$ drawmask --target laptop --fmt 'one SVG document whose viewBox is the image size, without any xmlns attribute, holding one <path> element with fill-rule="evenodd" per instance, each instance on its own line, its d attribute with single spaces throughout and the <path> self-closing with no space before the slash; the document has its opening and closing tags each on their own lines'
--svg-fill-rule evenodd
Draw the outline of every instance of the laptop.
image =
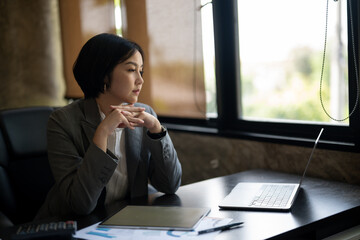
<svg viewBox="0 0 360 240">
<path fill-rule="evenodd" d="M 322 128 L 316 139 L 311 153 L 302 176 L 299 183 L 276 183 L 242 182 L 238 183 L 226 197 L 220 202 L 219 207 L 222 209 L 235 209 L 258 210 L 265 210 L 286 211 L 290 210 L 296 198 L 305 175 L 321 135 L 324 129 Z"/>
</svg>

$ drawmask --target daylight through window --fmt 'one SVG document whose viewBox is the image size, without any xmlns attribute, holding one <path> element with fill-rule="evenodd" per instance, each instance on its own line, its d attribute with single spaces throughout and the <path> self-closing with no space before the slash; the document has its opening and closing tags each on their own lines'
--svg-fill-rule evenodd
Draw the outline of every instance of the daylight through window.
<svg viewBox="0 0 360 240">
<path fill-rule="evenodd" d="M 240 118 L 273 121 L 289 121 L 322 122 L 340 124 L 348 124 L 348 122 L 332 122 L 322 109 L 319 96 L 322 61 L 325 37 L 326 1 L 304 0 L 300 1 L 278 0 L 238 0 L 239 45 L 241 78 L 239 84 L 239 92 L 238 97 Z M 340 119 L 348 115 L 348 103 L 347 22 L 347 6 L 346 1 L 329 1 L 327 35 L 327 44 L 322 93 L 323 102 L 326 109 L 333 117 Z"/>
</svg>

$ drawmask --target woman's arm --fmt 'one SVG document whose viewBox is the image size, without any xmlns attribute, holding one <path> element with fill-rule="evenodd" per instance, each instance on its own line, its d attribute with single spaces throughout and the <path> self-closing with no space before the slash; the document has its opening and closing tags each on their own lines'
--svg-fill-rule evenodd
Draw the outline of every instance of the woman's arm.
<svg viewBox="0 0 360 240">
<path fill-rule="evenodd" d="M 177 153 L 170 137 L 166 129 L 166 132 L 164 136 L 158 139 L 154 139 L 148 136 L 152 134 L 146 134 L 146 143 L 149 147 L 151 153 L 151 157 L 149 167 L 149 178 L 152 185 L 159 191 L 169 194 L 175 193 L 181 184 L 182 170 L 180 162 L 178 158 Z M 148 111 L 153 117 L 157 119 L 157 115 L 151 107 L 149 107 Z M 158 129 L 155 133 L 159 133 Z"/>
</svg>

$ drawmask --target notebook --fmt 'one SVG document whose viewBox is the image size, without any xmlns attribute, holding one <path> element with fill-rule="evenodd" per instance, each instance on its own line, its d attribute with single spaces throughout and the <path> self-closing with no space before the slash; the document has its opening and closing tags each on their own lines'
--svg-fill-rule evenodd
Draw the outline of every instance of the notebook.
<svg viewBox="0 0 360 240">
<path fill-rule="evenodd" d="M 129 205 L 124 208 L 106 220 L 100 223 L 98 227 L 145 229 L 169 230 L 188 231 L 192 231 L 205 216 L 210 212 L 210 208 L 196 208 L 172 206 L 141 206 Z"/>
<path fill-rule="evenodd" d="M 260 183 L 256 182 L 242 182 L 238 183 L 226 197 L 220 202 L 219 207 L 222 209 L 245 209 L 249 210 L 253 209 L 262 210 L 270 210 L 289 211 L 291 208 L 299 191 L 309 165 L 321 135 L 324 129 L 322 128 L 315 141 L 312 151 L 308 160 L 302 176 L 299 183 L 268 183 L 264 182 Z"/>
</svg>

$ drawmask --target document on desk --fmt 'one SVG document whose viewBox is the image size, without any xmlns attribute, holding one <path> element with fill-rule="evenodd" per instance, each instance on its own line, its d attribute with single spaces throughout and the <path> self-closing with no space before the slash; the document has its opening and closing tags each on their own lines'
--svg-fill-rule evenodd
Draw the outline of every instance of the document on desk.
<svg viewBox="0 0 360 240">
<path fill-rule="evenodd" d="M 100 223 L 99 227 L 109 228 L 142 229 L 169 230 L 189 231 L 194 230 L 201 220 L 210 213 L 210 208 L 191 207 L 167 206 L 147 206 L 129 205 L 122 209 L 101 223 Z"/>
<path fill-rule="evenodd" d="M 136 240 L 140 239 L 155 240 L 169 240 L 174 239 L 197 240 L 210 240 L 215 238 L 220 231 L 204 234 L 198 235 L 198 231 L 205 229 L 221 226 L 229 223 L 233 220 L 230 218 L 223 218 L 209 217 L 207 216 L 201 221 L 194 231 L 186 231 L 164 230 L 131 229 L 125 229 L 109 228 L 99 227 L 99 222 L 86 228 L 80 230 L 74 235 L 75 239 L 98 240 L 104 240 L 108 239 L 115 240 Z"/>
</svg>

